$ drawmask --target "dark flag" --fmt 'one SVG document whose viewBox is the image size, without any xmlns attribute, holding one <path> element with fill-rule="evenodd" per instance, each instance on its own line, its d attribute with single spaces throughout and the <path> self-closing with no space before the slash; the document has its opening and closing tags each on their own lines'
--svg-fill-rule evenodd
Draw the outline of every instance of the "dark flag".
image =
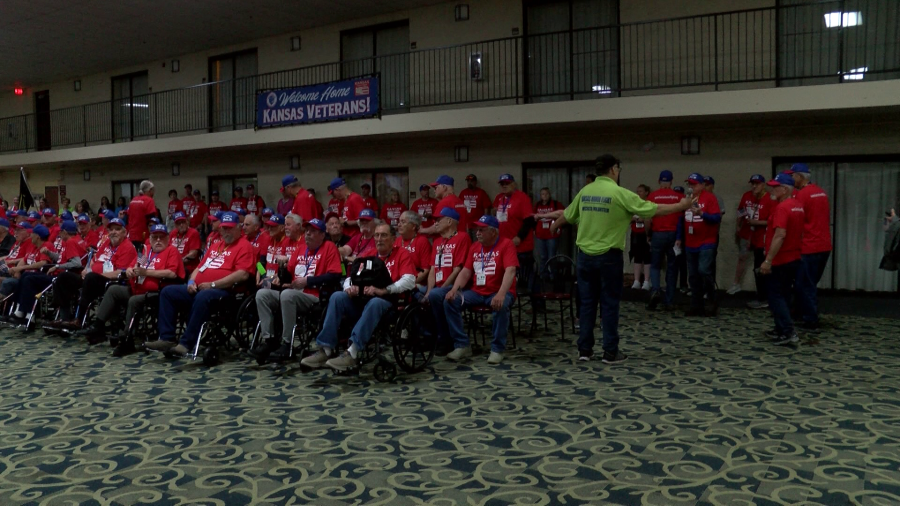
<svg viewBox="0 0 900 506">
<path fill-rule="evenodd" d="M 32 194 L 28 186 L 23 168 L 20 168 L 20 188 L 19 209 L 27 210 L 34 206 L 35 202 Z"/>
</svg>

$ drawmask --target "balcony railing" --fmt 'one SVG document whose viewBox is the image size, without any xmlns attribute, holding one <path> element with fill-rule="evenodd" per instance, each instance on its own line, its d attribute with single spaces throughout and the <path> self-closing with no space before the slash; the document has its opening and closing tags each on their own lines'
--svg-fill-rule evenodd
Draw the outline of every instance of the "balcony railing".
<svg viewBox="0 0 900 506">
<path fill-rule="evenodd" d="M 820 2 L 728 12 L 506 38 L 298 68 L 116 100 L 0 119 L 0 152 L 23 152 L 69 146 L 86 146 L 187 134 L 253 128 L 257 91 L 314 84 L 373 74 L 381 76 L 381 103 L 384 114 L 457 107 L 603 98 L 637 94 L 666 93 L 676 88 L 705 90 L 741 86 L 771 87 L 900 78 L 900 15 L 893 0 L 829 0 Z"/>
</svg>

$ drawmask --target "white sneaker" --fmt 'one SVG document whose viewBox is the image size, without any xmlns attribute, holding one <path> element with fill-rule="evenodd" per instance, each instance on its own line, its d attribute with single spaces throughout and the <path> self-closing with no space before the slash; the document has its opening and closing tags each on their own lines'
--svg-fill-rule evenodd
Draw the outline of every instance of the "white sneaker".
<svg viewBox="0 0 900 506">
<path fill-rule="evenodd" d="M 651 285 L 649 281 L 645 281 L 642 286 L 642 290 L 648 291 L 651 290 Z"/>
<path fill-rule="evenodd" d="M 749 302 L 748 301 L 747 306 L 751 309 L 763 309 L 768 308 L 768 303 L 763 301 L 753 300 Z"/>
<path fill-rule="evenodd" d="M 638 281 L 636 279 L 631 287 L 633 289 L 640 289 L 641 287 L 641 283 Z"/>
<path fill-rule="evenodd" d="M 739 293 L 742 289 L 740 284 L 735 283 L 728 289 L 726 293 L 730 295 L 733 295 Z"/>
<path fill-rule="evenodd" d="M 447 355 L 447 359 L 453 361 L 458 361 L 468 357 L 472 357 L 472 352 L 471 347 L 464 347 L 462 348 L 456 348 L 451 352 Z"/>
<path fill-rule="evenodd" d="M 495 352 L 491 352 L 488 359 L 488 364 L 496 365 L 501 363 L 503 359 L 503 355 L 500 353 Z"/>
</svg>

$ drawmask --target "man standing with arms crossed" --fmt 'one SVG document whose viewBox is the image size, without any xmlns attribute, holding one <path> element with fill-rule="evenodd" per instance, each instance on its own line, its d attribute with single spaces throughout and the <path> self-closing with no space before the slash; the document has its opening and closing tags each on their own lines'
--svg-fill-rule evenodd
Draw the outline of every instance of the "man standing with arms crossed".
<svg viewBox="0 0 900 506">
<path fill-rule="evenodd" d="M 624 267 L 623 251 L 625 246 L 626 232 L 634 215 L 648 218 L 682 212 L 690 207 L 692 200 L 685 198 L 676 204 L 659 204 L 642 200 L 637 194 L 619 186 L 620 161 L 607 153 L 596 160 L 598 176 L 594 183 L 584 187 L 565 211 L 564 215 L 552 224 L 551 232 L 568 223 L 578 224 L 576 243 L 578 249 L 577 272 L 580 301 L 580 334 L 578 342 L 579 361 L 588 361 L 593 354 L 594 330 L 598 303 L 602 305 L 603 362 L 607 364 L 620 363 L 628 357 L 619 350 L 618 320 L 619 316 L 619 303 L 623 289 Z"/>
</svg>

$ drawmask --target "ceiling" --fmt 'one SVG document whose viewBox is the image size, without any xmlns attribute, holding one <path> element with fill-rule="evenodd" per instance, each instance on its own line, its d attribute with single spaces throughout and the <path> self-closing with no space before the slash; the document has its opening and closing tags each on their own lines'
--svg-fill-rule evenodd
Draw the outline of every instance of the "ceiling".
<svg viewBox="0 0 900 506">
<path fill-rule="evenodd" d="M 83 76 L 190 53 L 231 45 L 278 34 L 442 3 L 438 0 L 160 0 L 1 0 L 0 5 L 0 90 L 22 85 L 26 87 Z"/>
</svg>

